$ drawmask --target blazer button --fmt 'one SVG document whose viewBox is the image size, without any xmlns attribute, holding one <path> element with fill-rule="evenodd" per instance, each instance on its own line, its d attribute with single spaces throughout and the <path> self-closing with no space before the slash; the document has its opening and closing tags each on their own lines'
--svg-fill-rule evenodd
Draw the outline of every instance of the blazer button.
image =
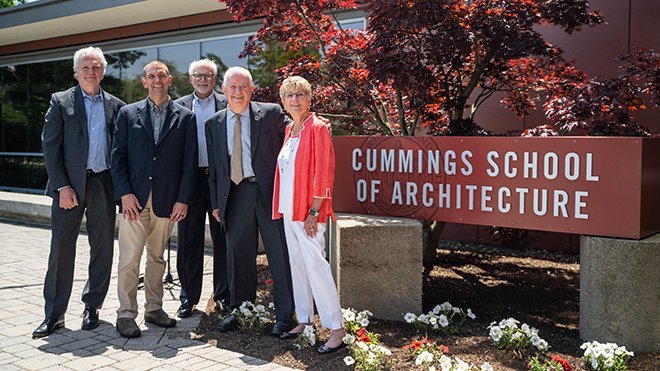
<svg viewBox="0 0 660 371">
<path fill-rule="evenodd" d="M 149 176 L 148 179 L 151 180 L 152 180 L 152 176 Z"/>
<path fill-rule="evenodd" d="M 153 158 L 154 162 L 157 158 L 155 155 Z"/>
</svg>

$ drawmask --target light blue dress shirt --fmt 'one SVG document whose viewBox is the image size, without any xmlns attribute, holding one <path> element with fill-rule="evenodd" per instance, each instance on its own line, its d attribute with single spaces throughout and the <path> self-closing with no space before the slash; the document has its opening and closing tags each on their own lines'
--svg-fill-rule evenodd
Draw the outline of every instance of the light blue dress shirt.
<svg viewBox="0 0 660 371">
<path fill-rule="evenodd" d="M 85 91 L 81 89 L 83 95 L 87 122 L 88 136 L 89 144 L 87 162 L 87 169 L 97 173 L 109 169 L 110 165 L 110 157 L 109 134 L 106 127 L 103 94 L 101 89 L 100 94 L 93 96 L 88 95 Z"/>
<path fill-rule="evenodd" d="M 193 111 L 196 117 L 198 148 L 198 163 L 199 167 L 209 167 L 204 123 L 209 117 L 215 113 L 215 96 L 214 94 L 202 99 L 198 98 L 195 93 L 193 96 Z"/>
<path fill-rule="evenodd" d="M 242 146 L 242 155 L 243 173 L 244 177 L 250 177 L 255 175 L 251 164 L 252 160 L 251 155 L 251 143 L 250 138 L 251 130 L 249 105 L 244 111 L 239 113 L 240 117 Z M 234 112 L 227 108 L 227 134 L 228 154 L 231 164 L 231 157 L 233 146 L 232 142 L 235 122 L 235 116 Z"/>
</svg>

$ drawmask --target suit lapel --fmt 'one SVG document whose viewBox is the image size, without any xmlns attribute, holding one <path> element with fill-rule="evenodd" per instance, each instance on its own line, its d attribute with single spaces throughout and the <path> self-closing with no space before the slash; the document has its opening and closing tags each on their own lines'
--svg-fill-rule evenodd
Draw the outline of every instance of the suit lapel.
<svg viewBox="0 0 660 371">
<path fill-rule="evenodd" d="M 259 105 L 252 102 L 250 104 L 250 129 L 251 131 L 250 140 L 251 156 L 254 160 L 260 134 L 261 122 L 263 117 L 263 113 Z"/>
<path fill-rule="evenodd" d="M 184 103 L 183 106 L 192 111 L 193 110 L 194 100 L 194 93 L 186 97 L 186 99 L 184 99 Z"/>
<path fill-rule="evenodd" d="M 138 125 L 142 126 L 151 140 L 152 144 L 154 141 L 153 132 L 153 128 L 150 120 L 149 109 L 147 99 L 141 101 L 137 108 Z"/>
<path fill-rule="evenodd" d="M 219 94 L 214 92 L 215 102 L 215 110 L 216 112 L 220 110 L 225 109 L 227 106 L 226 100 L 223 96 Z"/>
<path fill-rule="evenodd" d="M 220 114 L 216 123 L 215 122 L 216 131 L 216 135 L 218 144 L 219 152 L 222 158 L 226 159 L 222 163 L 224 168 L 227 169 L 226 171 L 228 174 L 230 161 L 230 155 L 228 151 L 227 126 L 227 117 L 226 110 L 220 112 Z"/>
<path fill-rule="evenodd" d="M 157 146 L 167 135 L 172 127 L 176 126 L 178 121 L 179 116 L 179 112 L 178 108 L 174 102 L 170 101 L 168 105 L 168 108 L 160 135 L 157 142 Z"/>
<path fill-rule="evenodd" d="M 105 123 L 108 136 L 111 142 L 114 130 L 113 102 L 111 101 L 109 96 L 103 91 L 104 112 L 105 116 Z"/>
<path fill-rule="evenodd" d="M 74 110 L 77 119 L 81 127 L 82 132 L 83 132 L 86 139 L 88 140 L 88 133 L 87 120 L 83 96 L 81 87 L 77 85 L 77 87 L 73 89 L 72 94 L 73 96 Z"/>
</svg>

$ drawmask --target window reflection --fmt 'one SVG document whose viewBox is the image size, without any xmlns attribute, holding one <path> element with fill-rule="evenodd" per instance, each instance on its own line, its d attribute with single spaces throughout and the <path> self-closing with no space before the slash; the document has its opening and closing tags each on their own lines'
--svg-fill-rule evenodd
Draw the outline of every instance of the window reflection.
<svg viewBox="0 0 660 371">
<path fill-rule="evenodd" d="M 166 63 L 173 78 L 172 85 L 169 90 L 170 96 L 174 99 L 190 93 L 191 89 L 187 74 L 189 65 L 193 60 L 199 59 L 200 45 L 199 41 L 194 43 L 162 47 L 158 47 L 158 59 Z"/>
<path fill-rule="evenodd" d="M 50 95 L 54 92 L 65 90 L 78 83 L 73 77 L 72 58 L 67 58 L 43 62 L 4 66 L 0 66 L 0 189 L 11 189 L 36 191 L 44 189 L 47 177 L 41 152 L 41 134 L 44 116 L 49 106 Z M 173 77 L 173 84 L 169 94 L 175 99 L 191 92 L 187 71 L 191 61 L 202 58 L 209 58 L 218 64 L 218 85 L 215 90 L 219 92 L 224 72 L 231 66 L 242 66 L 251 70 L 257 86 L 273 90 L 277 84 L 273 70 L 280 67 L 283 60 L 289 60 L 280 54 L 285 52 L 278 45 L 269 45 L 270 52 L 266 57 L 250 58 L 239 58 L 249 34 L 236 34 L 208 41 L 196 41 L 184 44 L 166 45 L 120 51 L 106 50 L 107 67 L 105 77 L 101 84 L 103 89 L 130 104 L 146 98 L 146 92 L 140 80 L 144 64 L 153 59 L 161 59 L 167 64 Z M 341 21 L 342 28 L 364 28 L 364 18 Z M 261 95 L 260 100 L 277 101 L 277 95 Z"/>
</svg>

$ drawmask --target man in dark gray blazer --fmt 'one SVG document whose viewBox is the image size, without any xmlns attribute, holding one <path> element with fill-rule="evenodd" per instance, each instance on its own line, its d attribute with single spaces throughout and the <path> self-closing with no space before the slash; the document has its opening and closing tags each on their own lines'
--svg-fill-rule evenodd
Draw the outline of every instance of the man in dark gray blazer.
<svg viewBox="0 0 660 371">
<path fill-rule="evenodd" d="M 176 100 L 175 102 L 193 111 L 196 117 L 198 152 L 198 169 L 192 199 L 188 209 L 188 216 L 178 223 L 177 256 L 177 270 L 181 287 L 179 299 L 181 304 L 176 314 L 181 318 L 190 317 L 200 300 L 202 287 L 206 217 L 208 214 L 210 231 L 213 247 L 213 298 L 219 311 L 225 310 L 228 305 L 229 295 L 227 280 L 226 247 L 225 233 L 220 224 L 212 215 L 208 180 L 209 170 L 207 150 L 204 128 L 205 121 L 216 112 L 227 107 L 225 96 L 214 91 L 217 82 L 217 65 L 209 59 L 200 59 L 192 62 L 189 67 L 189 80 L 194 89 L 193 93 Z"/>
<path fill-rule="evenodd" d="M 42 144 L 48 178 L 47 194 L 53 198 L 51 215 L 52 235 L 48 265 L 44 284 L 45 320 L 33 333 L 33 337 L 45 337 L 64 325 L 64 317 L 72 290 L 77 240 L 83 216 L 87 216 L 86 226 L 90 248 L 90 259 L 88 267 L 88 279 L 82 294 L 82 300 L 85 304 L 81 329 L 90 330 L 99 325 L 98 310 L 103 304 L 109 285 L 112 266 L 116 207 L 113 201 L 110 174 L 110 150 L 115 118 L 119 109 L 126 103 L 99 88 L 107 63 L 100 48 L 86 47 L 74 53 L 73 67 L 78 85 L 67 90 L 53 94 L 45 119 L 42 136 Z"/>
<path fill-rule="evenodd" d="M 120 110 L 115 125 L 111 172 L 115 198 L 121 202 L 122 216 L 119 229 L 118 294 L 117 329 L 122 336 L 129 338 L 141 336 L 141 331 L 135 320 L 138 314 L 137 292 L 140 260 L 146 244 L 147 251 L 144 277 L 145 307 L 144 320 L 162 327 L 173 327 L 177 322 L 162 310 L 163 290 L 163 276 L 166 266 L 163 254 L 174 224 L 184 219 L 192 196 L 192 187 L 197 170 L 197 146 L 195 117 L 193 112 L 171 101 L 168 91 L 173 79 L 166 65 L 162 61 L 155 60 L 145 64 L 142 84 L 148 91 L 148 97 L 141 101 L 127 105 Z"/>
<path fill-rule="evenodd" d="M 238 308 L 243 301 L 255 302 L 257 285 L 256 260 L 259 231 L 263 240 L 273 281 L 273 287 L 276 321 L 271 334 L 277 336 L 290 329 L 293 315 L 293 303 L 289 263 L 282 221 L 272 219 L 273 186 L 277 157 L 283 142 L 284 131 L 289 119 L 278 104 L 250 102 L 254 88 L 249 70 L 239 67 L 232 67 L 225 72 L 222 88 L 228 102 L 228 108 L 213 115 L 206 122 L 206 135 L 209 159 L 211 198 L 214 218 L 225 226 L 227 237 L 227 258 L 231 308 Z M 238 324 L 237 318 L 231 314 L 220 322 L 218 330 L 222 332 L 236 329 Z"/>
</svg>

